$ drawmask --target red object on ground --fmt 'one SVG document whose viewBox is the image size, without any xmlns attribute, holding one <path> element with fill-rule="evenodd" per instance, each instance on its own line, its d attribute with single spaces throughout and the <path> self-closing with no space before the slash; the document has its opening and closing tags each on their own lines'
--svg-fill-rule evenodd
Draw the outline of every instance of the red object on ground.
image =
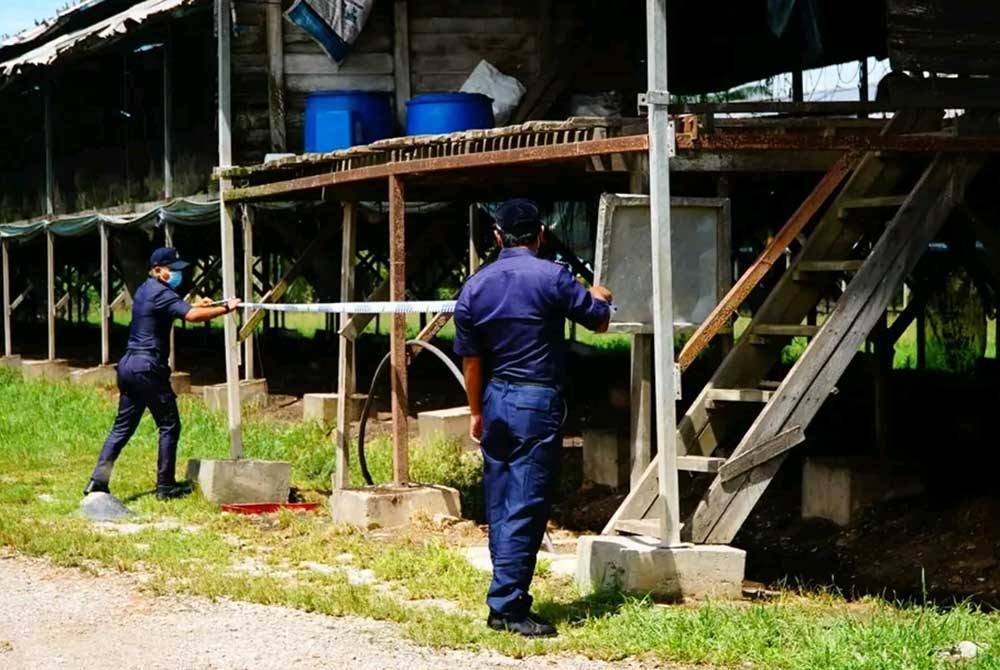
<svg viewBox="0 0 1000 670">
<path fill-rule="evenodd" d="M 273 513 L 283 509 L 289 509 L 303 511 L 314 511 L 319 505 L 319 503 L 239 503 L 235 504 L 226 504 L 222 505 L 222 511 L 249 515 Z"/>
</svg>

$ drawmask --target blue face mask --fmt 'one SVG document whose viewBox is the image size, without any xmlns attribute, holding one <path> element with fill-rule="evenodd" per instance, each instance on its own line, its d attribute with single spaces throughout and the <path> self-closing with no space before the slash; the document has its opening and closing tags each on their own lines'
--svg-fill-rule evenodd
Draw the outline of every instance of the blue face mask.
<svg viewBox="0 0 1000 670">
<path fill-rule="evenodd" d="M 171 270 L 171 274 L 167 281 L 168 286 L 175 290 L 177 290 L 181 284 L 183 279 L 183 272 L 176 270 Z"/>
</svg>

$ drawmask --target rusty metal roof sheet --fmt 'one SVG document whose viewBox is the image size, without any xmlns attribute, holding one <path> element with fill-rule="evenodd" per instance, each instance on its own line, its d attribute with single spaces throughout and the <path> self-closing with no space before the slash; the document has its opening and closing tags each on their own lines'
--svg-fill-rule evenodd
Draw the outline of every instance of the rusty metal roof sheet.
<svg viewBox="0 0 1000 670">
<path fill-rule="evenodd" d="M 126 10 L 79 30 L 55 38 L 31 50 L 16 57 L 0 63 L 0 78 L 14 78 L 28 69 L 50 65 L 69 54 L 100 42 L 124 35 L 150 18 L 190 5 L 200 2 L 200 0 L 142 0 Z"/>
</svg>

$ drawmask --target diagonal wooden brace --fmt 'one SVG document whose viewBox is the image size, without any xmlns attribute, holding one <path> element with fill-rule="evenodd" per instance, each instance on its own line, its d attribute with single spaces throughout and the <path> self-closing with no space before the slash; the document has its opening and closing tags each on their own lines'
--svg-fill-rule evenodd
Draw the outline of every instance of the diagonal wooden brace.
<svg viewBox="0 0 1000 670">
<path fill-rule="evenodd" d="M 805 436 L 801 426 L 795 426 L 783 432 L 738 456 L 726 462 L 719 470 L 719 476 L 723 482 L 728 482 L 765 463 L 782 454 L 805 441 Z"/>
</svg>

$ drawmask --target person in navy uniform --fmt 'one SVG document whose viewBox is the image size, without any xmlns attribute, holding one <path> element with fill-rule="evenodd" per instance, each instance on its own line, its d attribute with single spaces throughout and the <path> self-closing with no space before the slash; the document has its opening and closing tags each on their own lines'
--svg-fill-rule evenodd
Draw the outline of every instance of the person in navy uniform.
<svg viewBox="0 0 1000 670">
<path fill-rule="evenodd" d="M 545 235 L 537 205 L 527 200 L 504 202 L 495 215 L 495 238 L 502 248 L 498 258 L 469 279 L 459 295 L 454 317 L 456 328 L 455 353 L 462 357 L 471 416 L 470 435 L 480 443 L 484 459 L 484 483 L 493 577 L 486 600 L 490 611 L 487 623 L 491 629 L 512 631 L 529 637 L 555 636 L 556 629 L 531 611 L 532 599 L 528 592 L 550 512 L 562 444 L 561 429 L 565 413 L 563 396 L 566 318 L 596 332 L 606 332 L 611 317 L 611 292 L 598 285 L 587 291 L 567 269 L 536 257 Z"/>
<path fill-rule="evenodd" d="M 175 466 L 181 426 L 175 395 L 170 384 L 171 371 L 168 364 L 170 331 L 174 320 L 182 319 L 190 323 L 204 322 L 233 312 L 242 302 L 233 297 L 223 306 L 213 306 L 210 299 L 202 299 L 196 307 L 186 303 L 177 292 L 183 280 L 183 271 L 190 265 L 181 259 L 175 248 L 158 248 L 151 256 L 149 277 L 137 290 L 133 300 L 132 319 L 126 353 L 117 365 L 117 382 L 120 393 L 118 413 L 84 493 L 109 492 L 109 483 L 115 461 L 135 431 L 145 410 L 149 409 L 159 430 L 156 497 L 162 500 L 184 496 L 191 492 L 190 485 L 178 483 L 175 478 Z"/>
</svg>

